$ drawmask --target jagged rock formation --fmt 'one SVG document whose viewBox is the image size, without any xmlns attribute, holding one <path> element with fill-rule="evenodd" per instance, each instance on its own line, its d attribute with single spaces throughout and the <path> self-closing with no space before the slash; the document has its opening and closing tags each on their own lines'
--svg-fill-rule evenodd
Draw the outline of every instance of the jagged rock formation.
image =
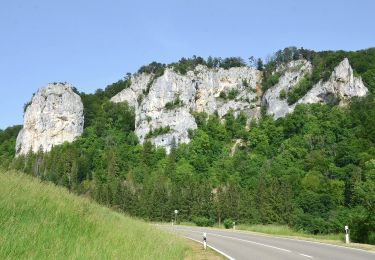
<svg viewBox="0 0 375 260">
<path fill-rule="evenodd" d="M 297 104 L 326 103 L 330 101 L 334 97 L 339 99 L 339 105 L 346 105 L 351 98 L 356 96 L 360 97 L 364 96 L 368 93 L 368 89 L 364 85 L 361 78 L 355 77 L 352 69 L 347 58 L 346 58 L 337 66 L 336 66 L 329 79 L 326 81 L 321 80 L 316 84 L 300 99 L 294 105 L 288 105 L 287 100 L 280 97 L 281 90 L 286 94 L 294 87 L 301 78 L 312 72 L 312 65 L 307 61 L 303 60 L 293 61 L 287 64 L 286 68 L 282 68 L 283 72 L 278 84 L 277 84 L 266 91 L 263 97 L 263 103 L 267 108 L 267 113 L 274 116 L 274 118 L 282 117 L 291 112 L 292 112 Z"/>
<path fill-rule="evenodd" d="M 30 104 L 26 109 L 24 116 L 24 123 L 23 128 L 18 135 L 16 143 L 16 155 L 27 154 L 30 150 L 37 153 L 40 149 L 43 151 L 50 151 L 53 146 L 60 144 L 66 141 L 70 142 L 82 134 L 84 122 L 83 111 L 83 105 L 80 96 L 73 92 L 72 85 L 56 83 L 58 84 L 48 84 L 48 86 L 40 89 L 35 93 Z"/>
<path fill-rule="evenodd" d="M 236 114 L 242 111 L 250 118 L 258 116 L 260 111 L 260 90 L 259 83 L 261 75 L 259 71 L 248 67 L 231 68 L 227 70 L 221 69 L 210 69 L 201 65 L 196 67 L 194 71 L 190 71 L 185 75 L 181 75 L 177 73 L 170 68 L 166 69 L 163 75 L 155 79 L 153 75 L 147 74 L 133 75 L 130 88 L 124 90 L 111 99 L 114 102 L 122 102 L 127 101 L 129 105 L 135 108 L 136 118 L 136 133 L 142 143 L 148 137 L 156 146 L 163 146 L 169 151 L 174 139 L 176 143 L 189 143 L 188 130 L 197 128 L 196 122 L 192 113 L 197 112 L 205 112 L 212 115 L 216 110 L 218 114 L 222 119 L 231 109 Z M 158 131 L 162 134 L 154 136 L 151 133 L 163 128 L 168 131 Z"/>
<path fill-rule="evenodd" d="M 268 114 L 272 115 L 276 118 L 282 117 L 293 110 L 295 106 L 289 106 L 286 99 L 279 96 L 282 91 L 287 94 L 296 84 L 300 80 L 305 76 L 312 72 L 312 67 L 311 63 L 305 60 L 299 60 L 295 61 L 292 61 L 285 65 L 278 68 L 276 72 L 282 73 L 277 84 L 266 91 L 264 94 L 262 102 L 265 107 L 266 105 Z"/>
</svg>

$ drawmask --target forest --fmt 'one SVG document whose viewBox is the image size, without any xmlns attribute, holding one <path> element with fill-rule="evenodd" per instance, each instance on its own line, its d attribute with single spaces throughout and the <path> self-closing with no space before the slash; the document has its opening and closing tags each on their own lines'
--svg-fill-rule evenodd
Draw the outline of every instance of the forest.
<svg viewBox="0 0 375 260">
<path fill-rule="evenodd" d="M 150 142 L 140 144 L 134 132 L 135 122 L 134 111 L 125 103 L 114 104 L 108 100 L 111 96 L 130 85 L 130 75 L 102 90 L 98 90 L 93 94 L 80 93 L 84 106 L 85 126 L 83 135 L 73 142 L 57 146 L 47 153 L 40 152 L 15 157 L 15 142 L 20 126 L 11 127 L 0 131 L 0 155 L 2 167 L 19 170 L 42 179 L 67 187 L 72 192 L 90 197 L 107 206 L 130 215 L 153 221 L 172 221 L 174 209 L 179 209 L 179 220 L 204 223 L 210 225 L 230 220 L 246 224 L 282 224 L 307 233 L 322 234 L 343 232 L 343 227 L 349 224 L 353 241 L 375 244 L 375 49 L 352 52 L 337 51 L 321 52 L 292 48 L 287 48 L 275 53 L 268 61 L 255 64 L 264 72 L 263 90 L 278 82 L 277 75 L 270 73 L 280 64 L 303 57 L 311 61 L 315 68 L 304 89 L 321 79 L 325 80 L 330 72 L 344 57 L 348 58 L 356 74 L 361 76 L 370 93 L 366 98 L 354 99 L 348 107 L 339 107 L 334 104 L 298 105 L 293 113 L 277 120 L 263 113 L 259 121 L 253 120 L 248 127 L 245 113 L 235 117 L 233 113 L 227 114 L 223 123 L 216 114 L 194 113 L 198 129 L 190 131 L 191 143 L 174 145 L 169 155 L 163 148 L 154 147 Z M 207 61 L 195 58 L 172 64 L 178 72 L 185 73 L 197 64 L 206 65 Z M 243 60 L 210 58 L 209 63 L 219 67 L 243 66 Z M 143 67 L 140 72 L 160 72 L 165 65 L 155 64 Z"/>
</svg>

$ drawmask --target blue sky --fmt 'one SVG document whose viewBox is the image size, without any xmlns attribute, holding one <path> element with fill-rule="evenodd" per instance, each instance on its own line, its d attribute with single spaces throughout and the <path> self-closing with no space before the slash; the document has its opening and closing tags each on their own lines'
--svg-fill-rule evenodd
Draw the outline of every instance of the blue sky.
<svg viewBox="0 0 375 260">
<path fill-rule="evenodd" d="M 318 50 L 357 50 L 375 46 L 375 22 L 374 17 L 375 1 L 370 0 L 342 1 L 300 0 L 269 1 L 263 0 L 254 1 L 238 0 L 162 0 L 152 1 L 136 0 L 130 1 L 98 0 L 0 0 L 0 129 L 16 124 L 22 124 L 23 104 L 30 100 L 32 93 L 49 82 L 60 81 L 70 82 L 81 91 L 90 93 L 120 79 L 128 72 L 134 73 L 140 66 L 155 60 L 161 62 L 167 63 L 196 54 L 205 57 L 210 56 L 240 56 L 246 59 L 252 55 L 263 58 L 281 48 L 288 46 L 295 46 Z"/>
</svg>

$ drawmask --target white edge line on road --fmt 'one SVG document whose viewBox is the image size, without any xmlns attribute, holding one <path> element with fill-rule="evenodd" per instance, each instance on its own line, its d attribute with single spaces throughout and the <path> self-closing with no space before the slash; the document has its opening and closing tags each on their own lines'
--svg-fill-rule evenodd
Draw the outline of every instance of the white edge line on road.
<svg viewBox="0 0 375 260">
<path fill-rule="evenodd" d="M 214 236 L 222 237 L 231 239 L 245 242 L 250 243 L 251 243 L 275 249 L 283 251 L 290 253 L 291 253 L 291 250 L 286 249 L 273 246 L 265 244 L 252 241 L 238 238 L 234 237 L 226 236 L 207 232 L 207 234 Z M 187 231 L 198 233 L 202 233 L 198 231 L 189 230 Z M 182 230 L 183 232 L 183 229 L 179 229 Z"/>
<path fill-rule="evenodd" d="M 307 243 L 320 244 L 322 245 L 335 247 L 347 249 L 352 250 L 354 250 L 375 254 L 375 251 L 366 250 L 364 249 L 347 246 L 327 243 L 323 241 L 314 241 L 308 240 L 301 238 L 300 239 L 296 238 L 284 237 L 281 235 L 275 235 L 258 232 L 246 230 L 235 230 L 234 234 L 235 233 L 250 234 L 257 236 L 269 237 L 273 238 L 277 238 L 281 239 Z M 228 232 L 229 233 L 234 232 L 232 231 L 224 230 L 212 228 L 211 230 L 216 231 Z M 186 227 L 190 227 L 188 226 L 183 226 Z M 206 228 L 209 229 L 211 228 Z"/>
<path fill-rule="evenodd" d="M 252 241 L 238 238 L 234 237 L 227 236 L 216 234 L 211 233 L 211 235 L 216 236 L 224 237 L 232 239 L 241 241 L 255 244 L 279 250 L 291 253 L 291 250 L 286 249 L 273 246 L 265 244 Z M 207 234 L 209 234 L 208 232 Z"/>
<path fill-rule="evenodd" d="M 214 250 L 225 257 L 230 260 L 235 260 L 234 258 L 226 254 L 220 250 L 214 247 L 209 245 L 208 243 L 207 246 Z M 183 236 L 186 238 L 192 240 L 201 244 L 202 244 L 204 243 L 200 241 L 186 236 Z"/>
<path fill-rule="evenodd" d="M 299 254 L 299 255 L 304 256 L 310 258 L 314 258 L 312 256 L 300 253 Z"/>
<path fill-rule="evenodd" d="M 371 254 L 375 254 L 375 251 L 373 251 L 357 248 L 346 246 L 333 244 L 317 241 L 312 241 L 303 239 L 284 237 L 280 235 L 275 235 L 262 233 L 253 231 L 243 230 L 237 230 L 233 233 L 251 234 L 256 236 L 260 236 L 274 238 L 288 240 L 299 242 L 317 244 L 328 246 L 336 247 L 351 250 L 362 251 L 362 252 Z M 205 227 L 209 230 L 222 232 L 226 232 L 230 233 L 234 231 L 223 230 L 214 228 L 209 228 Z M 190 228 L 190 226 L 182 226 L 181 224 L 181 227 Z"/>
</svg>

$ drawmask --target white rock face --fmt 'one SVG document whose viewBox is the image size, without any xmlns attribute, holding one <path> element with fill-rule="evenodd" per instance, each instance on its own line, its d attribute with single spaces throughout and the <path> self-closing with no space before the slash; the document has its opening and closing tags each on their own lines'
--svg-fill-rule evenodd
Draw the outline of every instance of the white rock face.
<svg viewBox="0 0 375 260">
<path fill-rule="evenodd" d="M 282 74 L 279 79 L 279 82 L 274 86 L 267 90 L 264 94 L 263 99 L 263 103 L 267 108 L 268 114 L 273 115 L 275 119 L 285 116 L 285 115 L 290 112 L 295 108 L 288 105 L 286 98 L 280 98 L 280 93 L 282 90 L 286 94 L 293 88 L 300 79 L 312 72 L 312 67 L 311 63 L 305 60 L 290 61 L 286 66 L 279 68 L 277 72 Z"/>
<path fill-rule="evenodd" d="M 260 98 L 261 94 L 258 85 L 260 78 L 260 72 L 254 69 L 247 67 L 232 68 L 227 70 L 221 69 L 209 69 L 204 66 L 197 66 L 194 71 L 190 71 L 185 75 L 181 75 L 168 68 L 165 70 L 164 74 L 153 81 L 148 94 L 143 92 L 152 79 L 152 75 L 142 74 L 133 76 L 131 87 L 122 91 L 111 99 L 114 102 L 122 102 L 127 101 L 129 105 L 135 108 L 136 118 L 136 129 L 135 131 L 142 144 L 144 142 L 148 133 L 153 130 L 163 127 L 171 127 L 168 133 L 150 138 L 151 142 L 158 146 L 166 147 L 168 153 L 174 138 L 176 143 L 186 143 L 190 141 L 188 134 L 188 130 L 197 128 L 192 112 L 205 112 L 212 115 L 216 110 L 222 119 L 232 108 L 235 115 L 242 111 L 250 117 L 258 116 L 260 111 Z M 233 100 L 219 98 L 221 92 L 228 94 L 231 91 L 236 94 Z M 167 103 L 179 100 L 183 103 L 170 109 L 166 108 Z M 144 95 L 143 100 L 139 97 Z"/>
<path fill-rule="evenodd" d="M 333 71 L 328 81 L 324 81 L 322 80 L 315 84 L 310 91 L 293 105 L 288 105 L 286 99 L 280 99 L 280 93 L 283 89 L 287 93 L 294 87 L 301 78 L 311 73 L 312 69 L 311 64 L 307 61 L 302 60 L 290 62 L 280 78 L 279 83 L 267 90 L 264 95 L 263 99 L 263 103 L 267 108 L 267 113 L 274 116 L 275 119 L 282 117 L 291 112 L 292 112 L 297 104 L 327 103 L 333 97 L 339 98 L 341 106 L 347 104 L 352 97 L 360 97 L 364 96 L 368 93 L 368 89 L 364 85 L 361 78 L 355 77 L 352 69 L 347 58 L 345 58 Z"/>
<path fill-rule="evenodd" d="M 53 146 L 61 144 L 66 141 L 70 142 L 82 134 L 84 125 L 83 106 L 80 96 L 73 92 L 71 85 L 65 84 L 48 84 L 48 86 L 38 90 L 33 97 L 31 103 L 27 108 L 24 115 L 24 123 L 23 128 L 18 135 L 16 143 L 16 155 L 27 154 L 30 150 L 37 153 L 40 149 L 45 152 L 50 151 Z"/>
<path fill-rule="evenodd" d="M 334 70 L 331 75 L 327 82 L 319 81 L 304 97 L 300 99 L 297 103 L 302 103 L 306 104 L 313 103 L 322 103 L 326 102 L 328 98 L 332 95 L 337 96 L 340 100 L 340 105 L 346 105 L 350 99 L 355 96 L 360 97 L 367 95 L 368 89 L 364 85 L 361 78 L 355 77 L 352 69 L 347 58 L 345 58 Z"/>
</svg>

